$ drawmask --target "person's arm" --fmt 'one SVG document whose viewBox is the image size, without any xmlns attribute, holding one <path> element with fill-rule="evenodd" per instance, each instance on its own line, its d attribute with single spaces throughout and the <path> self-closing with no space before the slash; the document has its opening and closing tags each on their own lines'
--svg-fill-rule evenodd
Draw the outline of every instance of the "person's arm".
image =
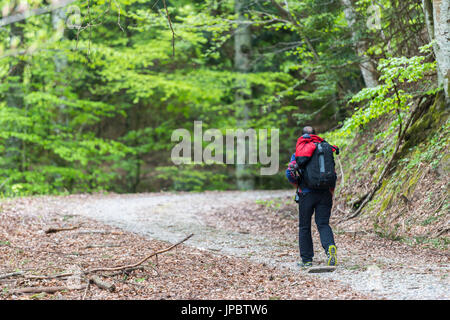
<svg viewBox="0 0 450 320">
<path fill-rule="evenodd" d="M 332 145 L 332 149 L 334 153 L 335 151 L 336 155 L 339 155 L 340 151 L 341 150 L 337 147 L 339 146 Z M 333 197 L 334 195 L 335 188 L 330 188 L 330 191 L 332 195 Z"/>
<path fill-rule="evenodd" d="M 286 171 L 286 176 L 288 180 L 294 187 L 298 187 L 298 182 L 295 167 L 296 163 L 295 158 L 295 154 L 293 154 L 291 158 L 291 160 Z"/>
</svg>

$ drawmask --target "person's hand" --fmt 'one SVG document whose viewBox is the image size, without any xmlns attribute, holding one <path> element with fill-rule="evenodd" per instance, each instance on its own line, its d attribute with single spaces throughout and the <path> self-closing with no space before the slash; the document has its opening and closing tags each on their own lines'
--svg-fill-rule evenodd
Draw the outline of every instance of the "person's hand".
<svg viewBox="0 0 450 320">
<path fill-rule="evenodd" d="M 334 150 L 336 153 L 336 155 L 339 155 L 340 153 L 340 149 L 336 146 L 332 145 L 334 146 L 332 146 Z"/>
<path fill-rule="evenodd" d="M 296 161 L 293 161 L 289 163 L 288 168 L 291 173 L 291 175 L 296 176 L 297 174 L 297 166 Z"/>
</svg>

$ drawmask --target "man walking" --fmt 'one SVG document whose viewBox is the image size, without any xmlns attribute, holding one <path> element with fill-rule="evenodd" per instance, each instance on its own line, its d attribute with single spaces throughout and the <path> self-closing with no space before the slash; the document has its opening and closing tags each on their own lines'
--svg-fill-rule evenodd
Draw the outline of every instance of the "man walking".
<svg viewBox="0 0 450 320">
<path fill-rule="evenodd" d="M 297 192 L 299 207 L 299 249 L 301 258 L 300 267 L 311 267 L 314 255 L 311 231 L 311 222 L 312 216 L 315 212 L 315 222 L 319 231 L 321 244 L 327 255 L 327 265 L 334 266 L 337 264 L 337 251 L 332 230 L 329 224 L 331 212 L 334 190 L 336 182 L 336 174 L 334 170 L 334 163 L 333 152 L 339 153 L 339 149 L 335 146 L 330 145 L 320 137 L 316 135 L 314 128 L 308 126 L 303 128 L 302 136 L 297 140 L 296 151 L 292 156 L 286 174 L 288 179 L 293 185 L 297 187 Z"/>
</svg>

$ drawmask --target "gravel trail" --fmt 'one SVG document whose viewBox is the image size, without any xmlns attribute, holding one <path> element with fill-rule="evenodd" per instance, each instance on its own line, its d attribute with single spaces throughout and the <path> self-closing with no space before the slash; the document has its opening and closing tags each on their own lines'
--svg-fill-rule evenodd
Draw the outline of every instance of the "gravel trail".
<svg viewBox="0 0 450 320">
<path fill-rule="evenodd" d="M 252 224 L 261 219 L 259 211 L 245 209 L 259 202 L 281 199 L 285 202 L 292 201 L 292 190 L 272 191 L 177 193 L 167 193 L 95 196 L 78 196 L 66 198 L 65 205 L 70 206 L 77 214 L 154 239 L 171 242 L 175 242 L 190 233 L 196 234 L 189 241 L 188 245 L 204 250 L 208 250 L 217 254 L 245 258 L 255 261 L 290 269 L 294 272 L 303 272 L 296 265 L 298 258 L 297 221 L 291 217 L 287 231 L 280 234 L 271 232 L 271 225 L 259 226 L 257 231 L 252 230 Z M 340 263 L 335 272 L 323 274 L 313 274 L 309 276 L 341 281 L 355 290 L 382 299 L 450 299 L 449 256 L 448 252 L 418 251 L 401 243 L 381 239 L 373 235 L 351 236 L 335 228 Z M 314 239 L 317 263 L 322 265 L 325 258 L 318 241 L 318 235 L 315 230 Z M 244 230 L 233 225 L 240 225 L 241 221 L 250 227 Z M 226 218 L 222 213 L 230 214 Z"/>
</svg>

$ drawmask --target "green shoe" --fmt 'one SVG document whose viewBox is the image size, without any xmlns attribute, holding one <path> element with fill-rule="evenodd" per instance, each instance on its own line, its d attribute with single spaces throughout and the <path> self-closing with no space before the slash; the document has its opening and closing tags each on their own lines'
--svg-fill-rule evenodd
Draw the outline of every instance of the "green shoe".
<svg viewBox="0 0 450 320">
<path fill-rule="evenodd" d="M 297 265 L 302 268 L 307 268 L 312 267 L 312 262 L 308 261 L 310 262 L 298 262 Z"/>
<path fill-rule="evenodd" d="M 336 266 L 337 264 L 337 249 L 335 245 L 330 245 L 328 248 L 327 256 L 328 258 L 327 265 L 330 266 Z"/>
</svg>

